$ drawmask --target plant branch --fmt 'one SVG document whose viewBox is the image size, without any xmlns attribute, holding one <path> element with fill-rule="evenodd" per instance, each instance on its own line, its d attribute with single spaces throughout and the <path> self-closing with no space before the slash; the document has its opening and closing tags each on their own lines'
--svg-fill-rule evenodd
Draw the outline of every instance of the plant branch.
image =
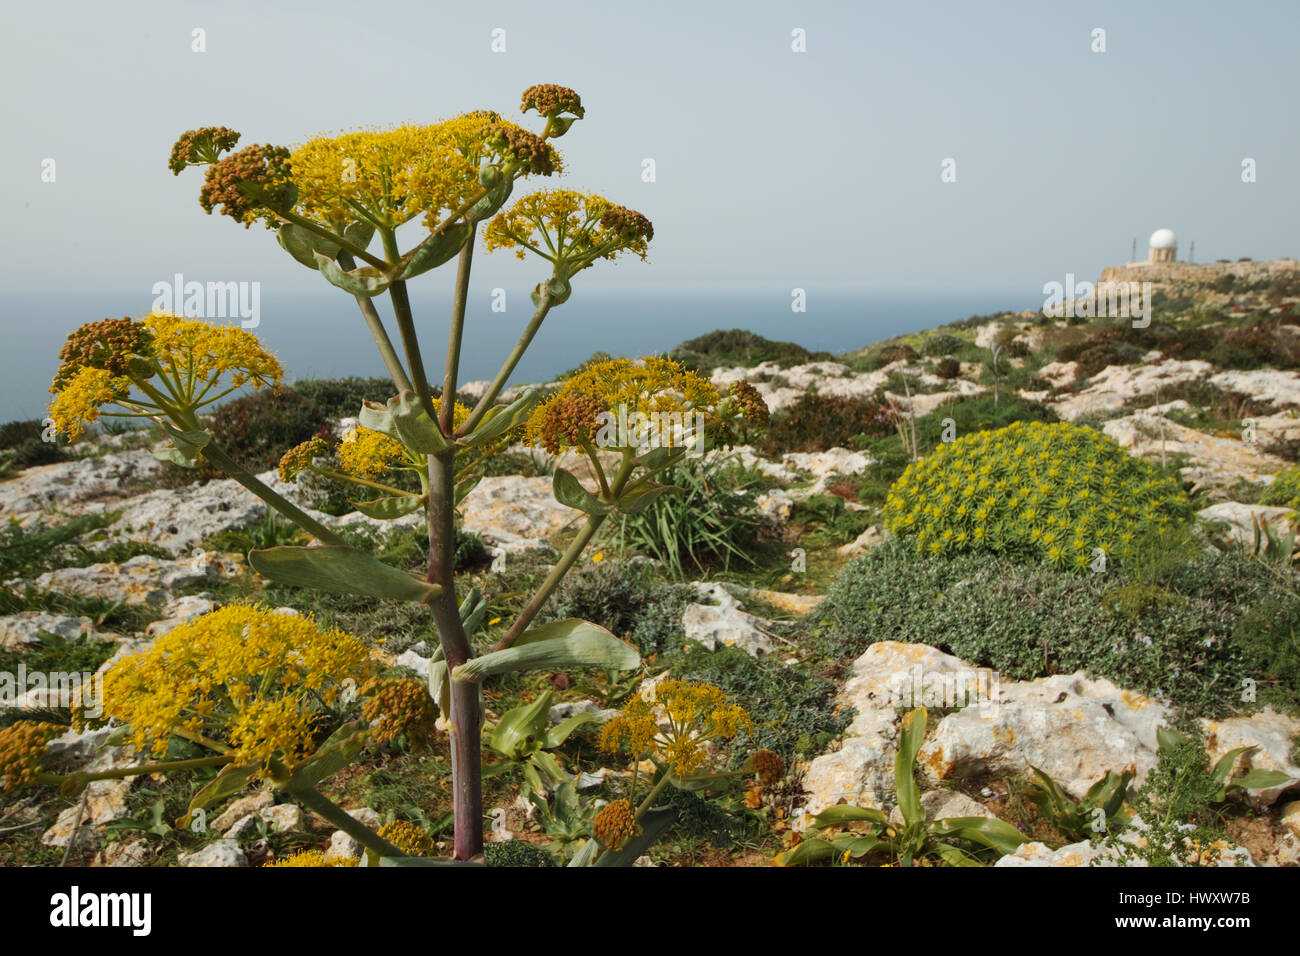
<svg viewBox="0 0 1300 956">
<path fill-rule="evenodd" d="M 413 389 L 395 349 L 371 298 L 357 294 L 355 298 L 388 371 L 398 392 Z M 345 250 L 341 250 L 337 258 L 341 267 L 351 272 L 356 266 L 354 258 Z"/>
<path fill-rule="evenodd" d="M 454 412 L 458 373 L 474 244 L 477 224 L 471 224 L 468 239 L 459 254 L 457 274 L 442 394 L 444 398 L 440 411 L 440 426 L 443 433 L 449 435 L 454 431 Z"/>
<path fill-rule="evenodd" d="M 489 386 L 475 406 L 466 422 L 458 430 L 459 435 L 469 434 L 495 402 L 528 347 L 531 343 L 551 306 L 549 290 L 543 282 L 540 302 L 523 334 Z"/>
</svg>

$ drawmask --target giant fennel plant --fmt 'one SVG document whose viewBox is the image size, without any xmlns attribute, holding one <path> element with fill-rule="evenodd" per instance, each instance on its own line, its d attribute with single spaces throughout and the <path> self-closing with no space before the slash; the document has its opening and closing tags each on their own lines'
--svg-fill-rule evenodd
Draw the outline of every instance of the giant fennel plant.
<svg viewBox="0 0 1300 956">
<path fill-rule="evenodd" d="M 62 349 L 50 413 L 61 431 L 74 439 L 102 415 L 151 419 L 171 437 L 166 459 L 191 468 L 199 458 L 224 471 L 315 539 L 309 546 L 254 549 L 250 566 L 275 583 L 425 605 L 439 640 L 424 697 L 405 686 L 368 678 L 356 641 L 250 607 L 232 608 L 181 631 L 166 647 L 114 667 L 106 689 L 106 716 L 119 718 L 129 739 L 163 758 L 169 737 L 178 735 L 213 751 L 185 766 L 221 766 L 220 775 L 195 797 L 191 810 L 208 805 L 261 775 L 348 831 L 381 858 L 403 858 L 403 849 L 351 819 L 319 792 L 318 785 L 377 739 L 429 726 L 434 707 L 450 735 L 455 860 L 468 861 L 482 849 L 481 684 L 502 673 L 587 665 L 613 670 L 638 668 L 638 652 L 598 625 L 574 619 L 533 626 L 536 615 L 608 516 L 636 511 L 670 490 L 654 478 L 703 444 L 728 441 L 737 422 L 764 423 L 768 411 L 752 386 L 739 382 L 725 394 L 669 359 L 614 360 L 589 367 L 543 403 L 536 389 L 502 400 L 511 376 L 549 313 L 570 299 L 575 276 L 601 262 L 628 256 L 644 259 L 654 230 L 645 215 L 596 195 L 568 189 L 538 190 L 506 206 L 520 180 L 553 176 L 564 167 L 554 142 L 585 114 L 579 95 L 546 83 L 524 91 L 521 109 L 543 118 L 536 133 L 485 110 L 440 122 L 319 136 L 293 149 L 257 144 L 233 151 L 240 134 L 221 126 L 188 131 L 173 146 L 168 168 L 207 167 L 199 204 L 246 227 L 261 221 L 290 256 L 354 298 L 393 383 L 394 397 L 358 408 L 359 427 L 333 451 L 319 438 L 286 453 L 279 474 L 287 482 L 308 469 L 350 485 L 358 511 L 381 520 L 425 510 L 430 561 L 419 578 L 378 561 L 237 464 L 203 427 L 199 411 L 238 388 L 278 387 L 285 370 L 249 331 L 163 313 L 88 323 L 75 331 Z M 554 496 L 587 517 L 576 538 L 501 637 L 489 647 L 474 643 L 488 604 L 479 589 L 459 594 L 453 570 L 454 511 L 481 475 L 484 459 L 517 435 L 554 453 L 570 448 L 588 461 L 595 483 L 587 488 L 567 469 L 554 470 Z M 486 246 L 540 259 L 548 270 L 531 294 L 534 311 L 499 370 L 471 408 L 455 402 L 473 256 L 480 226 Z M 455 259 L 456 271 L 442 381 L 431 380 L 408 294 L 408 282 Z M 29 727 L 7 747 L 14 782 L 54 782 L 35 756 L 52 729 Z M 316 732 L 344 686 L 362 689 L 363 718 L 318 741 Z M 402 251 L 397 229 L 411 222 L 424 229 L 420 241 Z M 392 303 L 391 327 L 375 306 L 382 295 Z M 84 774 L 60 782 L 85 785 Z"/>
</svg>

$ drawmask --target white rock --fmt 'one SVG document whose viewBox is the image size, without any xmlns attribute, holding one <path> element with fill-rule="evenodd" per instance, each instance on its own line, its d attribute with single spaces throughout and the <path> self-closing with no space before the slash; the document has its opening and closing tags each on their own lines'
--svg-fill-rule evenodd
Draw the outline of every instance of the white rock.
<svg viewBox="0 0 1300 956">
<path fill-rule="evenodd" d="M 1223 522 L 1227 524 L 1229 537 L 1234 541 L 1249 546 L 1253 545 L 1256 521 L 1271 527 L 1283 537 L 1291 531 L 1291 510 L 1285 507 L 1248 504 L 1230 501 L 1211 505 L 1198 512 L 1198 517 L 1208 522 Z"/>
<path fill-rule="evenodd" d="M 860 534 L 854 541 L 837 548 L 839 554 L 846 557 L 857 557 L 883 542 L 884 536 L 882 529 L 876 525 L 872 525 Z"/>
<path fill-rule="evenodd" d="M 712 605 L 700 604 L 688 604 L 683 612 L 682 625 L 686 637 L 699 642 L 712 651 L 719 646 L 740 647 L 753 656 L 772 653 L 772 640 L 763 628 L 764 620 L 743 611 L 737 599 L 720 585 L 712 583 L 695 583 L 696 590 L 701 596 L 718 602 Z"/>
<path fill-rule="evenodd" d="M 1222 389 L 1247 395 L 1257 401 L 1267 403 L 1279 408 L 1300 406 L 1300 372 L 1271 369 L 1256 369 L 1252 370 L 1229 370 L 1218 373 L 1209 379 L 1210 383 Z"/>
<path fill-rule="evenodd" d="M 172 599 L 172 589 L 188 584 L 237 575 L 243 570 L 243 559 L 237 555 L 219 555 L 207 563 L 199 564 L 183 560 L 175 561 L 139 555 L 121 563 L 100 563 L 81 568 L 64 568 L 41 575 L 30 583 L 39 591 L 50 591 L 129 604 L 162 603 Z"/>
<path fill-rule="evenodd" d="M 152 622 L 146 627 L 146 635 L 153 638 L 164 636 L 179 626 L 214 610 L 215 602 L 206 596 L 193 595 L 181 597 L 167 603 L 162 612 L 162 618 Z"/>
<path fill-rule="evenodd" d="M 161 465 L 148 450 L 133 450 L 103 456 L 28 468 L 11 480 L 0 484 L 0 514 L 11 515 L 45 511 L 54 507 L 64 508 L 91 500 L 119 500 L 157 477 L 161 470 Z"/>
<path fill-rule="evenodd" d="M 41 611 L 26 611 L 0 618 L 0 650 L 20 651 L 40 644 L 39 632 L 46 632 L 70 641 L 77 640 L 90 634 L 93 628 L 90 617 L 73 617 Z"/>
<path fill-rule="evenodd" d="M 1154 365 L 1119 365 L 1106 368 L 1092 379 L 1088 388 L 1067 396 L 1052 405 L 1060 418 L 1066 421 L 1072 421 L 1086 414 L 1100 414 L 1122 408 L 1125 403 L 1142 396 L 1153 395 L 1174 385 L 1204 379 L 1214 370 L 1209 362 L 1197 360 L 1186 361 L 1168 360 Z M 1038 374 L 1043 375 L 1051 366 L 1047 366 Z"/>
<path fill-rule="evenodd" d="M 133 867 L 146 865 L 152 857 L 152 849 L 147 841 L 143 839 L 138 839 L 127 842 L 118 842 L 109 844 L 100 851 L 92 865 L 100 867 Z"/>
<path fill-rule="evenodd" d="M 245 817 L 258 813 L 262 809 L 269 807 L 274 803 L 274 796 L 270 791 L 262 790 L 250 795 L 242 797 L 232 802 L 224 812 L 210 822 L 209 828 L 224 835 L 230 828 Z"/>
<path fill-rule="evenodd" d="M 301 810 L 293 804 L 281 804 L 275 806 L 262 808 L 259 812 L 259 816 L 269 824 L 273 832 L 279 833 L 302 829 L 303 823 Z"/>
<path fill-rule="evenodd" d="M 1202 489 L 1228 489 L 1241 480 L 1257 483 L 1287 466 L 1285 461 L 1262 451 L 1258 444 L 1204 433 L 1168 420 L 1153 409 L 1145 409 L 1131 415 L 1107 421 L 1102 430 L 1131 454 L 1159 461 L 1163 454 L 1167 459 L 1179 454 L 1189 456 L 1191 463 L 1180 470 L 1181 477 Z"/>
<path fill-rule="evenodd" d="M 427 680 L 431 664 L 431 659 L 418 654 L 412 649 L 408 649 L 394 659 L 395 663 L 412 671 L 423 679 Z"/>
<path fill-rule="evenodd" d="M 223 839 L 214 842 L 194 852 L 179 855 L 178 862 L 181 867 L 246 867 L 248 862 L 244 852 L 234 840 Z"/>
<path fill-rule="evenodd" d="M 1245 791 L 1247 796 L 1257 806 L 1273 805 L 1282 795 L 1300 787 L 1300 767 L 1293 762 L 1291 756 L 1294 738 L 1300 734 L 1300 720 L 1292 716 L 1278 713 L 1269 708 L 1247 717 L 1235 717 L 1220 721 L 1203 719 L 1199 722 L 1206 736 L 1206 745 L 1213 763 L 1230 751 L 1242 747 L 1257 747 L 1253 753 L 1238 758 L 1238 770 L 1245 759 L 1254 769 L 1278 771 L 1291 777 L 1289 782 L 1265 789 Z"/>
<path fill-rule="evenodd" d="M 552 479 L 547 477 L 528 478 L 518 475 L 486 476 L 462 502 L 463 530 L 481 535 L 486 539 L 511 551 L 546 545 L 546 540 L 583 517 L 582 513 L 559 504 L 552 494 Z"/>
</svg>

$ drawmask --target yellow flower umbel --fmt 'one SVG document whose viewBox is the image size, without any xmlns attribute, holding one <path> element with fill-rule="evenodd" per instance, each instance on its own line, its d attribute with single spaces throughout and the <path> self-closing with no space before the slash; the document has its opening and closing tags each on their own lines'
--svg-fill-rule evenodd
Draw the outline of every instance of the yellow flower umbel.
<svg viewBox="0 0 1300 956">
<path fill-rule="evenodd" d="M 61 735 L 67 728 L 50 723 L 19 720 L 0 730 L 0 792 L 11 791 L 38 782 L 49 741 Z"/>
<path fill-rule="evenodd" d="M 156 311 L 142 320 L 111 319 L 85 324 L 70 335 L 60 352 L 61 363 L 50 390 L 55 396 L 48 410 L 58 430 L 73 440 L 102 414 L 144 418 L 167 423 L 183 431 L 198 428 L 194 412 L 249 384 L 255 388 L 279 384 L 285 374 L 279 362 L 252 334 L 237 326 L 222 326 Z M 116 405 L 121 412 L 101 412 L 108 405 Z"/>
<path fill-rule="evenodd" d="M 632 428 L 621 434 L 620 421 L 642 416 L 647 423 L 658 421 L 689 428 L 697 411 L 712 425 L 725 416 L 739 414 L 734 400 L 725 400 L 708 380 L 668 358 L 648 357 L 638 363 L 627 359 L 617 359 L 591 364 L 568 380 L 559 391 L 536 409 L 524 429 L 526 442 L 556 454 L 569 447 L 618 449 L 638 447 L 641 443 Z M 681 445 L 686 436 L 678 436 Z"/>
<path fill-rule="evenodd" d="M 362 222 L 391 230 L 422 215 L 430 232 L 457 213 L 482 190 L 479 180 L 480 167 L 486 163 L 513 163 L 520 174 L 536 172 L 548 175 L 561 167 L 558 153 L 541 139 L 490 111 L 478 111 L 429 125 L 405 125 L 388 129 L 366 129 L 313 138 L 293 150 L 289 159 L 298 193 L 297 209 L 303 216 L 341 232 L 349 223 Z M 515 151 L 527 137 L 531 137 L 529 155 L 516 160 Z"/>
<path fill-rule="evenodd" d="M 368 479 L 382 476 L 398 463 L 410 465 L 406 451 L 400 443 L 379 432 L 363 427 L 356 427 L 337 447 L 338 458 L 345 473 L 356 477 Z"/>
<path fill-rule="evenodd" d="M 640 696 L 634 697 L 618 716 L 605 723 L 600 736 L 600 748 L 608 752 L 625 752 L 637 760 L 654 752 L 665 761 L 674 775 L 684 777 L 694 772 L 709 758 L 709 743 L 731 738 L 742 732 L 753 732 L 752 721 L 744 709 L 729 702 L 721 689 L 704 683 L 670 680 L 656 686 L 654 704 Z M 667 720 L 661 722 L 656 713 L 656 704 L 664 711 Z"/>
<path fill-rule="evenodd" d="M 615 204 L 601 196 L 562 189 L 537 192 L 523 197 L 493 219 L 485 231 L 487 249 L 513 248 L 522 260 L 528 250 L 554 264 L 556 276 L 570 276 L 600 258 L 611 259 L 627 251 L 644 260 L 654 232 L 651 222 L 641 213 Z"/>
<path fill-rule="evenodd" d="M 372 736 L 378 742 L 389 742 L 404 736 L 413 741 L 428 741 L 435 735 L 438 714 L 436 706 L 424 682 L 410 678 L 374 679 L 362 687 L 359 693 L 363 699 L 362 715 L 371 725 Z"/>
<path fill-rule="evenodd" d="M 263 864 L 263 867 L 306 868 L 333 867 L 357 867 L 359 863 L 358 857 L 337 857 L 327 861 L 324 851 L 315 849 L 301 851 L 285 858 Z"/>
<path fill-rule="evenodd" d="M 413 857 L 430 857 L 436 854 L 436 844 L 420 826 L 404 821 L 393 821 L 382 826 L 378 831 L 379 837 L 388 841 L 408 856 Z"/>
<path fill-rule="evenodd" d="M 606 804 L 596 815 L 593 821 L 593 834 L 600 843 L 614 851 L 620 850 L 628 839 L 636 835 L 640 828 L 638 824 L 635 812 L 630 801 L 626 799 L 619 799 Z"/>
<path fill-rule="evenodd" d="M 233 604 L 176 627 L 145 652 L 121 660 L 104 675 L 104 713 L 130 725 L 134 746 L 161 756 L 165 753 L 172 734 L 230 754 L 238 764 L 259 763 L 264 769 L 273 758 L 290 767 L 313 752 L 312 731 L 320 709 L 338 703 L 345 681 L 362 682 L 369 672 L 368 649 L 358 638 L 340 631 L 319 627 L 310 617 L 288 615 L 245 604 Z"/>
</svg>

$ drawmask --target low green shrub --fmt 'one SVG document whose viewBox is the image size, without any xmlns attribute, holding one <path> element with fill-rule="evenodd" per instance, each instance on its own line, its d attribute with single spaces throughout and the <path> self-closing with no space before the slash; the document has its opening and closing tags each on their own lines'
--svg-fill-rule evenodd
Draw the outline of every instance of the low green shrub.
<svg viewBox="0 0 1300 956">
<path fill-rule="evenodd" d="M 814 353 L 795 343 L 772 341 L 748 330 L 733 329 L 729 330 L 717 330 L 679 344 L 669 352 L 669 357 L 694 370 L 706 373 L 720 367 L 750 367 L 766 362 L 774 362 L 783 368 L 814 361 L 831 359 L 829 353 Z"/>
<path fill-rule="evenodd" d="M 682 640 L 681 613 L 693 597 L 687 588 L 666 581 L 651 562 L 606 560 L 572 572 L 566 577 L 552 600 L 551 615 L 554 619 L 579 618 L 590 621 L 633 643 L 643 655 L 662 653 Z"/>
<path fill-rule="evenodd" d="M 768 456 L 797 452 L 816 452 L 835 447 L 853 447 L 853 440 L 859 436 L 880 437 L 894 433 L 894 415 L 882 397 L 860 398 L 824 395 L 810 392 L 801 396 L 796 403 L 773 415 L 759 449 Z"/>
<path fill-rule="evenodd" d="M 208 424 L 208 429 L 214 440 L 241 466 L 255 473 L 275 468 L 286 451 L 318 434 L 327 438 L 329 434 L 328 417 L 319 406 L 291 387 L 264 390 L 228 402 L 216 408 Z M 212 475 L 223 474 L 213 469 Z"/>
<path fill-rule="evenodd" d="M 292 389 L 317 408 L 326 418 L 335 419 L 357 416 L 364 399 L 384 403 L 397 392 L 390 379 L 379 377 L 353 377 L 333 379 L 315 379 L 303 380 L 293 383 Z"/>
<path fill-rule="evenodd" d="M 1260 499 L 1263 504 L 1284 506 L 1293 509 L 1300 510 L 1300 464 L 1283 470 L 1275 476 L 1274 482 L 1270 484 Z"/>
<path fill-rule="evenodd" d="M 1164 532 L 1191 517 L 1191 504 L 1176 483 L 1151 464 L 1130 456 L 1100 432 L 1065 423 L 1018 422 L 998 430 L 977 432 L 940 445 L 926 457 L 908 467 L 892 487 L 884 510 L 888 529 L 911 540 L 916 549 L 936 556 L 970 551 L 1037 555 L 1054 566 L 1084 569 L 1097 557 L 1093 549 L 1100 549 L 1111 561 L 1131 553 L 1136 541 L 1146 534 Z"/>
<path fill-rule="evenodd" d="M 1294 711 L 1300 703 L 1300 684 L 1286 679 L 1300 664 L 1294 636 L 1294 616 L 1278 617 L 1276 607 L 1296 604 L 1297 579 L 1236 552 L 1208 554 L 1181 544 L 1138 568 L 1109 570 L 1104 574 L 1063 575 L 1032 560 L 991 554 L 960 554 L 936 559 L 919 554 L 905 541 L 893 538 L 843 569 L 810 624 L 815 645 L 828 659 L 843 661 L 858 656 L 872 643 L 888 640 L 928 644 L 1017 681 L 1083 669 L 1124 687 L 1165 698 L 1199 716 L 1220 717 L 1270 703 Z M 1258 685 L 1256 700 L 1242 689 Z"/>
<path fill-rule="evenodd" d="M 43 441 L 44 428 L 39 420 L 11 421 L 0 426 L 0 462 L 4 462 L 8 468 L 14 471 L 33 466 L 58 462 L 69 459 L 66 440 L 62 438 L 55 442 Z"/>
<path fill-rule="evenodd" d="M 559 866 L 552 854 L 543 848 L 523 840 L 516 839 L 497 842 L 486 843 L 483 848 L 485 864 L 490 867 L 522 867 L 526 868 L 553 867 Z"/>
<path fill-rule="evenodd" d="M 818 754 L 847 727 L 852 718 L 852 709 L 837 710 L 832 704 L 838 685 L 823 677 L 810 675 L 770 657 L 755 659 L 740 648 L 722 648 L 712 653 L 697 645 L 689 645 L 670 660 L 674 676 L 684 680 L 701 681 L 722 688 L 730 698 L 742 702 L 755 724 L 749 745 L 734 748 L 738 755 L 756 749 L 770 749 L 781 755 L 789 767 L 797 757 Z"/>
<path fill-rule="evenodd" d="M 960 373 L 960 364 L 956 359 L 949 357 L 943 357 L 935 364 L 935 374 L 939 377 L 946 380 L 951 380 L 957 378 Z"/>
<path fill-rule="evenodd" d="M 969 343 L 965 339 L 948 333 L 936 332 L 925 339 L 920 345 L 920 353 L 928 357 L 950 356 L 964 348 Z"/>
</svg>

